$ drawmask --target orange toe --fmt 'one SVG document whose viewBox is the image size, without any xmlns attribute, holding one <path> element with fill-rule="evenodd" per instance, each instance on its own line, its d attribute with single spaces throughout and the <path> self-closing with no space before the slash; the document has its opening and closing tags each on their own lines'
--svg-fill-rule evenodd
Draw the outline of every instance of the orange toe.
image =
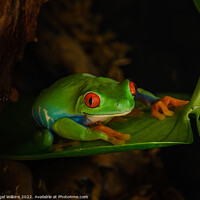
<svg viewBox="0 0 200 200">
<path fill-rule="evenodd" d="M 160 120 L 164 120 L 165 119 L 165 115 L 161 113 L 156 109 L 155 108 L 154 106 L 151 106 L 151 117 L 154 117 Z"/>
<path fill-rule="evenodd" d="M 169 96 L 166 96 L 160 100 L 163 101 L 168 107 L 168 105 L 175 106 L 181 106 L 185 105 L 189 103 L 189 101 L 181 100 L 173 98 Z"/>
<path fill-rule="evenodd" d="M 151 107 L 151 116 L 154 117 L 159 118 L 157 119 L 162 120 L 166 117 L 164 116 L 173 116 L 174 114 L 174 112 L 170 110 L 169 111 L 169 107 L 174 106 L 181 106 L 185 105 L 190 101 L 186 101 L 177 99 L 167 96 L 163 98 L 154 103 Z"/>
<path fill-rule="evenodd" d="M 113 137 L 110 137 L 108 141 L 112 144 L 115 145 L 121 145 L 125 144 L 125 141 L 124 140 L 120 140 Z"/>
<path fill-rule="evenodd" d="M 129 134 L 124 134 L 110 128 L 106 126 L 102 125 L 98 125 L 92 128 L 92 129 L 103 132 L 104 133 L 108 136 L 108 141 L 115 145 L 124 144 L 125 142 L 126 141 L 130 139 L 131 135 Z"/>
<path fill-rule="evenodd" d="M 119 138 L 122 140 L 127 141 L 131 138 L 131 135 L 129 134 L 122 134 L 123 135 Z"/>
</svg>

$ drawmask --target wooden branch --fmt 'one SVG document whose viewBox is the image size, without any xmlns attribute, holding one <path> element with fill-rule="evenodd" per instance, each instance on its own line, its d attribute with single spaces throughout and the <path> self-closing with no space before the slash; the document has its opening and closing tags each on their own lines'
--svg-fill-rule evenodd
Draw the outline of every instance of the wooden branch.
<svg viewBox="0 0 200 200">
<path fill-rule="evenodd" d="M 18 93 L 16 89 L 12 88 L 12 72 L 14 64 L 18 61 L 22 59 L 23 55 L 24 48 L 26 44 L 31 41 L 34 41 L 37 24 L 37 18 L 41 5 L 48 0 L 0 0 L 0 110 L 1 110 L 3 103 L 8 100 L 13 101 L 17 101 L 18 97 Z"/>
</svg>

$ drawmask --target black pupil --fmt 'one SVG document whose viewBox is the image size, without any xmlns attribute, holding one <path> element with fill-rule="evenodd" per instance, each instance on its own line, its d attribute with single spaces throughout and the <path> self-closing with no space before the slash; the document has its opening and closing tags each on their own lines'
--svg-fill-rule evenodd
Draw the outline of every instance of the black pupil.
<svg viewBox="0 0 200 200">
<path fill-rule="evenodd" d="M 92 104 L 92 96 L 91 98 L 90 96 L 89 101 L 90 107 Z"/>
</svg>

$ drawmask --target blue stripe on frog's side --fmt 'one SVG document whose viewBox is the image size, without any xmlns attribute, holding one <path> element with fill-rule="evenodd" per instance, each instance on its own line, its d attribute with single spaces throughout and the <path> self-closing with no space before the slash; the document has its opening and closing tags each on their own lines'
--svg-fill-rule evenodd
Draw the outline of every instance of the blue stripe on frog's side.
<svg viewBox="0 0 200 200">
<path fill-rule="evenodd" d="M 154 103 L 159 100 L 159 98 L 154 96 L 155 95 L 153 95 L 142 93 L 138 91 L 137 92 L 135 98 L 136 101 L 140 101 L 145 104 L 145 105 L 150 106 Z"/>
<path fill-rule="evenodd" d="M 56 120 L 51 117 L 51 113 L 48 112 L 47 109 L 44 108 L 40 106 L 34 106 L 32 112 L 32 114 L 35 120 L 40 127 L 44 127 L 50 129 L 52 129 L 52 126 L 55 121 Z"/>
<path fill-rule="evenodd" d="M 53 129 L 52 127 L 54 122 L 61 118 L 69 118 L 78 123 L 82 125 L 84 125 L 86 123 L 87 119 L 85 116 L 79 115 L 71 115 L 65 112 L 62 112 L 62 111 L 55 115 L 56 114 L 54 113 L 59 111 L 54 111 L 43 108 L 39 106 L 40 107 L 33 107 L 33 116 L 35 119 L 37 123 L 40 127 L 43 127 L 48 129 L 52 131 L 53 131 Z"/>
</svg>

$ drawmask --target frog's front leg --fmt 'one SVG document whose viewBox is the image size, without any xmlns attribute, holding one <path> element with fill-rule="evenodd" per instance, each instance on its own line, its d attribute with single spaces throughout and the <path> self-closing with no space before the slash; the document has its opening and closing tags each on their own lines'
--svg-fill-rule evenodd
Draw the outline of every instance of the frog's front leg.
<svg viewBox="0 0 200 200">
<path fill-rule="evenodd" d="M 151 93 L 140 88 L 139 88 L 136 94 L 136 100 L 138 100 L 145 104 L 146 105 L 151 107 L 151 116 L 154 117 L 159 118 L 157 119 L 162 120 L 166 117 L 164 116 L 173 116 L 174 114 L 174 112 L 168 109 L 173 106 L 175 107 L 180 106 L 182 106 L 188 103 L 190 101 L 181 100 L 166 96 L 164 98 L 160 99 Z"/>
<path fill-rule="evenodd" d="M 160 99 L 156 102 L 151 105 L 151 116 L 154 117 L 158 118 L 158 119 L 162 120 L 166 117 L 164 116 L 173 116 L 174 114 L 175 113 L 167 108 L 169 108 L 173 106 L 175 107 L 177 106 L 181 106 L 185 105 L 190 101 L 181 100 L 170 97 L 168 96 L 163 97 L 165 98 Z"/>
<path fill-rule="evenodd" d="M 91 141 L 100 139 L 111 143 L 115 145 L 124 144 L 126 140 L 127 140 L 131 137 L 130 136 L 129 134 L 123 134 L 113 130 L 112 129 L 102 125 L 100 125 L 91 128 L 83 126 L 84 125 L 79 124 L 71 119 L 67 118 L 62 118 L 58 120 L 53 124 L 53 130 L 60 136 L 69 139 L 81 141 Z"/>
</svg>

